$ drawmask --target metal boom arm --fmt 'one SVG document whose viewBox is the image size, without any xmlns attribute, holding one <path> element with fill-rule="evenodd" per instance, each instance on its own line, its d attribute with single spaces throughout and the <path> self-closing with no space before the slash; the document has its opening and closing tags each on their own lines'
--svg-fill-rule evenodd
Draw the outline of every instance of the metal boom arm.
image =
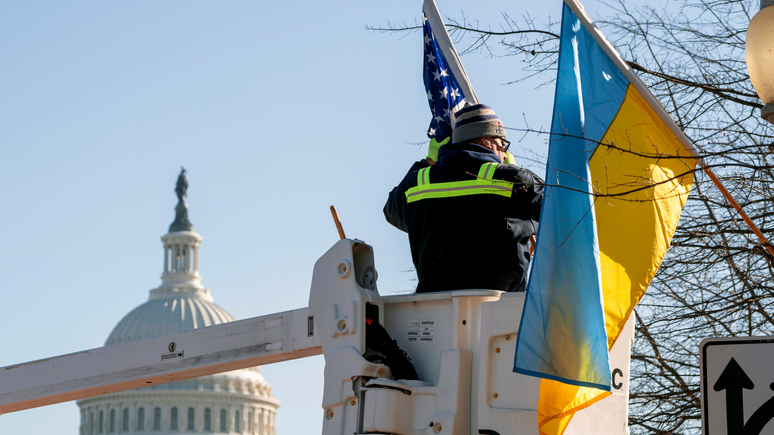
<svg viewBox="0 0 774 435">
<path fill-rule="evenodd" d="M 322 354 L 319 338 L 314 335 L 314 320 L 308 307 L 184 332 L 171 335 L 104 347 L 0 368 L 0 414 L 23 410 L 57 403 L 181 380 L 250 367 Z"/>
</svg>

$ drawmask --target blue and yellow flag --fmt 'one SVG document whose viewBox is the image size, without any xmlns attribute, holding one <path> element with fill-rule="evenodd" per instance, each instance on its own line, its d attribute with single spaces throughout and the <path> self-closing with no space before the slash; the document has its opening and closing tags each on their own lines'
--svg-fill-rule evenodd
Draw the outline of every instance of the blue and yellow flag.
<svg viewBox="0 0 774 435">
<path fill-rule="evenodd" d="M 538 410 L 538 423 L 542 434 L 562 434 L 574 413 L 609 395 L 611 375 L 608 353 L 656 272 L 667 250 L 692 184 L 696 151 L 653 96 L 622 60 L 574 0 L 564 0 L 557 81 L 543 205 L 537 242 L 517 344 L 514 372 L 542 377 Z"/>
</svg>

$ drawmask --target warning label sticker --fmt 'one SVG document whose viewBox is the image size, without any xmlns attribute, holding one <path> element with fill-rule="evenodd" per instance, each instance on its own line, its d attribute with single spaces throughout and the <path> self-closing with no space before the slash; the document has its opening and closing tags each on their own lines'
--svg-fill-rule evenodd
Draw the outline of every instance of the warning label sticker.
<svg viewBox="0 0 774 435">
<path fill-rule="evenodd" d="M 181 351 L 180 352 L 164 354 L 161 355 L 161 361 L 165 361 L 175 359 L 182 358 L 184 357 L 184 353 L 185 352 Z"/>
<path fill-rule="evenodd" d="M 409 342 L 434 342 L 434 333 L 435 319 L 413 319 L 408 321 L 407 336 Z"/>
</svg>

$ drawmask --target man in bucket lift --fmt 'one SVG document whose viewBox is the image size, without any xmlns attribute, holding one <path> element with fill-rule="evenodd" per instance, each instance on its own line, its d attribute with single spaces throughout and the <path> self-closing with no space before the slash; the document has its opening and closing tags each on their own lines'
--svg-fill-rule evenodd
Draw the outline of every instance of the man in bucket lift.
<svg viewBox="0 0 774 435">
<path fill-rule="evenodd" d="M 510 142 L 506 140 L 506 131 L 495 112 L 487 105 L 477 104 L 463 108 L 455 114 L 456 124 L 449 143 L 440 148 L 437 161 L 434 165 L 424 160 L 415 163 L 400 184 L 392 190 L 384 208 L 385 218 L 393 225 L 408 234 L 412 256 L 419 280 L 416 291 L 420 293 L 466 289 L 490 289 L 508 291 L 524 291 L 526 286 L 525 274 L 530 258 L 529 240 L 536 234 L 543 194 L 543 181 L 532 172 L 512 164 L 504 164 Z"/>
</svg>

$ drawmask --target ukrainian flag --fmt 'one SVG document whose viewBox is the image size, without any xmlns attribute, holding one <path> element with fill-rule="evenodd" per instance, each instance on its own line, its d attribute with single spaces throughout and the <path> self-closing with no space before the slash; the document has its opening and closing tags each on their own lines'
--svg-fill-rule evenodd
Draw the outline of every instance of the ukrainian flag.
<svg viewBox="0 0 774 435">
<path fill-rule="evenodd" d="M 633 73 L 588 17 L 576 0 L 564 0 L 557 82 L 543 205 L 538 236 L 519 333 L 514 366 L 514 372 L 542 377 L 538 410 L 538 424 L 542 434 L 562 434 L 575 413 L 610 394 L 611 374 L 608 353 L 656 272 L 667 250 L 692 184 L 697 155 L 688 140 L 645 86 Z"/>
</svg>

